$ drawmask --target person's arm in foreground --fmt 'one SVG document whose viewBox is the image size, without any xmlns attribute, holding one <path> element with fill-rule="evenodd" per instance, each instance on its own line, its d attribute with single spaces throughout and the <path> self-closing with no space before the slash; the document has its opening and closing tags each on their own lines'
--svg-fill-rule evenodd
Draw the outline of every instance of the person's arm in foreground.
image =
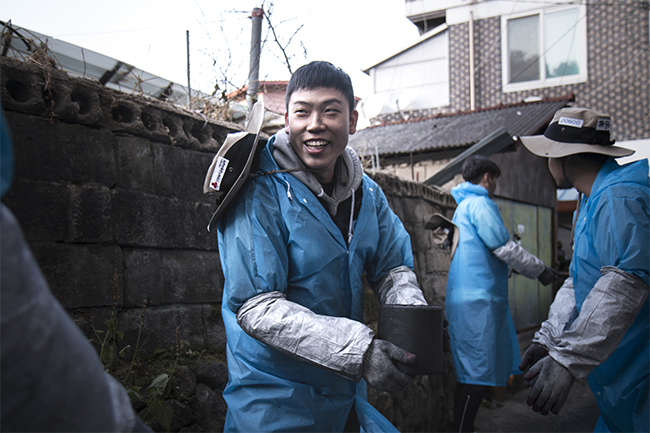
<svg viewBox="0 0 650 433">
<path fill-rule="evenodd" d="M 24 239 L 19 225 L 11 212 L 2 204 L 0 213 L 1 238 L 1 322 L 2 428 L 7 431 L 113 431 L 118 432 L 151 431 L 135 414 L 125 389 L 111 376 L 104 371 L 96 351 L 52 294 Z"/>
</svg>

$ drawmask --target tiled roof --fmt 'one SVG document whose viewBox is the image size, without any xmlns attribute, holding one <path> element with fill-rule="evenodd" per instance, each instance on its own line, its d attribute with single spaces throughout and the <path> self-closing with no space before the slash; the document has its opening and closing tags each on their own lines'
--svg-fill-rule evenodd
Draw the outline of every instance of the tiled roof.
<svg viewBox="0 0 650 433">
<path fill-rule="evenodd" d="M 497 107 L 469 112 L 439 116 L 428 118 L 369 127 L 358 131 L 350 137 L 349 144 L 361 155 L 378 153 L 380 155 L 393 155 L 469 147 L 500 127 L 505 128 L 508 133 L 514 136 L 522 136 L 538 134 L 549 123 L 555 112 L 574 99 L 572 94 L 563 97 Z"/>
</svg>

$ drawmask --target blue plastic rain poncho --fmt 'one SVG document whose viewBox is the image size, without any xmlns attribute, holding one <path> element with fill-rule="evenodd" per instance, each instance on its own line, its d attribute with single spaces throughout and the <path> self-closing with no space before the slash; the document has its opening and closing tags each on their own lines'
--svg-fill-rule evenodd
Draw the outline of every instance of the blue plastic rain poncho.
<svg viewBox="0 0 650 433">
<path fill-rule="evenodd" d="M 613 266 L 638 277 L 649 284 L 650 195 L 648 175 L 648 161 L 644 160 L 621 166 L 613 159 L 609 159 L 601 169 L 592 187 L 590 196 L 583 199 L 576 222 L 574 240 L 574 252 L 570 270 L 575 290 L 576 305 L 579 312 L 585 299 L 601 276 L 601 267 Z M 649 359 L 649 321 L 650 315 L 647 301 L 614 352 L 588 375 L 589 384 L 596 397 L 602 419 L 611 431 L 648 431 L 649 405 L 648 399 L 650 366 Z"/>
<path fill-rule="evenodd" d="M 466 182 L 451 189 L 451 194 L 458 204 L 454 214 L 453 221 L 459 229 L 459 243 L 450 265 L 446 297 L 446 310 L 451 349 L 458 383 L 494 386 L 505 386 L 510 375 L 521 373 L 518 369 L 520 358 L 518 343 L 508 304 L 508 265 L 494 255 L 493 251 L 505 245 L 510 239 L 496 204 L 488 196 L 488 191 L 481 186 Z"/>
<path fill-rule="evenodd" d="M 392 269 L 399 266 L 413 267 L 410 239 L 402 224 L 390 209 L 383 193 L 374 181 L 363 174 L 363 199 L 349 248 L 342 233 L 312 191 L 290 173 L 276 173 L 252 178 L 244 186 L 225 217 L 218 224 L 218 237 L 225 280 L 222 313 L 227 335 L 227 353 L 229 380 L 223 394 L 229 407 L 224 431 L 341 431 L 354 402 L 363 431 L 395 431 L 394 427 L 365 400 L 365 381 L 356 382 L 337 373 L 302 361 L 262 343 L 244 332 L 237 322 L 236 312 L 250 299 L 265 293 L 280 292 L 289 300 L 320 315 L 353 319 L 354 323 L 363 322 L 363 291 L 361 278 L 364 271 L 371 285 Z M 259 171 L 277 170 L 278 166 L 273 157 L 274 136 L 261 153 Z"/>
</svg>

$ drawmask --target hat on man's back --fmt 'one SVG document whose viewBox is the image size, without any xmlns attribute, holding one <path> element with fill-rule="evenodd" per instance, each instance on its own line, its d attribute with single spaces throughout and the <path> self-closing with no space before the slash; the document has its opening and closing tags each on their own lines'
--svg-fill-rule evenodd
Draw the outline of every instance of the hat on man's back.
<svg viewBox="0 0 650 433">
<path fill-rule="evenodd" d="M 543 135 L 519 137 L 527 149 L 536 155 L 549 158 L 559 158 L 580 153 L 594 153 L 618 157 L 629 156 L 636 151 L 614 145 L 615 141 L 610 139 L 611 119 L 609 115 L 585 108 L 575 107 L 568 107 L 557 111 Z"/>
<path fill-rule="evenodd" d="M 425 224 L 425 229 L 431 230 L 433 231 L 434 243 L 440 246 L 444 249 L 449 247 L 450 249 L 452 259 L 459 241 L 459 231 L 457 226 L 450 220 L 441 214 L 439 213 L 434 213 Z"/>
<path fill-rule="evenodd" d="M 226 212 L 230 204 L 247 179 L 264 146 L 260 142 L 259 137 L 264 118 L 264 104 L 259 100 L 252 108 L 250 118 L 245 131 L 237 132 L 228 134 L 223 144 L 215 156 L 208 170 L 204 181 L 203 190 L 204 194 L 217 194 L 216 202 L 217 208 L 208 225 L 207 230 L 211 231 L 218 221 Z"/>
</svg>

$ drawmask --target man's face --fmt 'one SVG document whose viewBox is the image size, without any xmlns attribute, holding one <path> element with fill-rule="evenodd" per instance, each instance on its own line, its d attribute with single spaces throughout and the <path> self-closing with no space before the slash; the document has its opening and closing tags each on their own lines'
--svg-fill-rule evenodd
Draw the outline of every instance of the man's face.
<svg viewBox="0 0 650 433">
<path fill-rule="evenodd" d="M 548 163 L 549 170 L 553 177 L 556 183 L 557 187 L 562 189 L 571 187 L 570 183 L 565 179 L 564 173 L 562 169 L 561 163 L 561 159 L 553 158 L 549 158 Z"/>
<path fill-rule="evenodd" d="M 290 144 L 295 152 L 306 166 L 314 170 L 313 174 L 322 183 L 328 183 L 332 181 L 336 161 L 347 145 L 349 136 L 355 133 L 358 116 L 356 109 L 350 113 L 348 99 L 340 92 L 334 88 L 301 89 L 292 93 L 285 116 L 285 129 L 289 135 Z"/>
</svg>

